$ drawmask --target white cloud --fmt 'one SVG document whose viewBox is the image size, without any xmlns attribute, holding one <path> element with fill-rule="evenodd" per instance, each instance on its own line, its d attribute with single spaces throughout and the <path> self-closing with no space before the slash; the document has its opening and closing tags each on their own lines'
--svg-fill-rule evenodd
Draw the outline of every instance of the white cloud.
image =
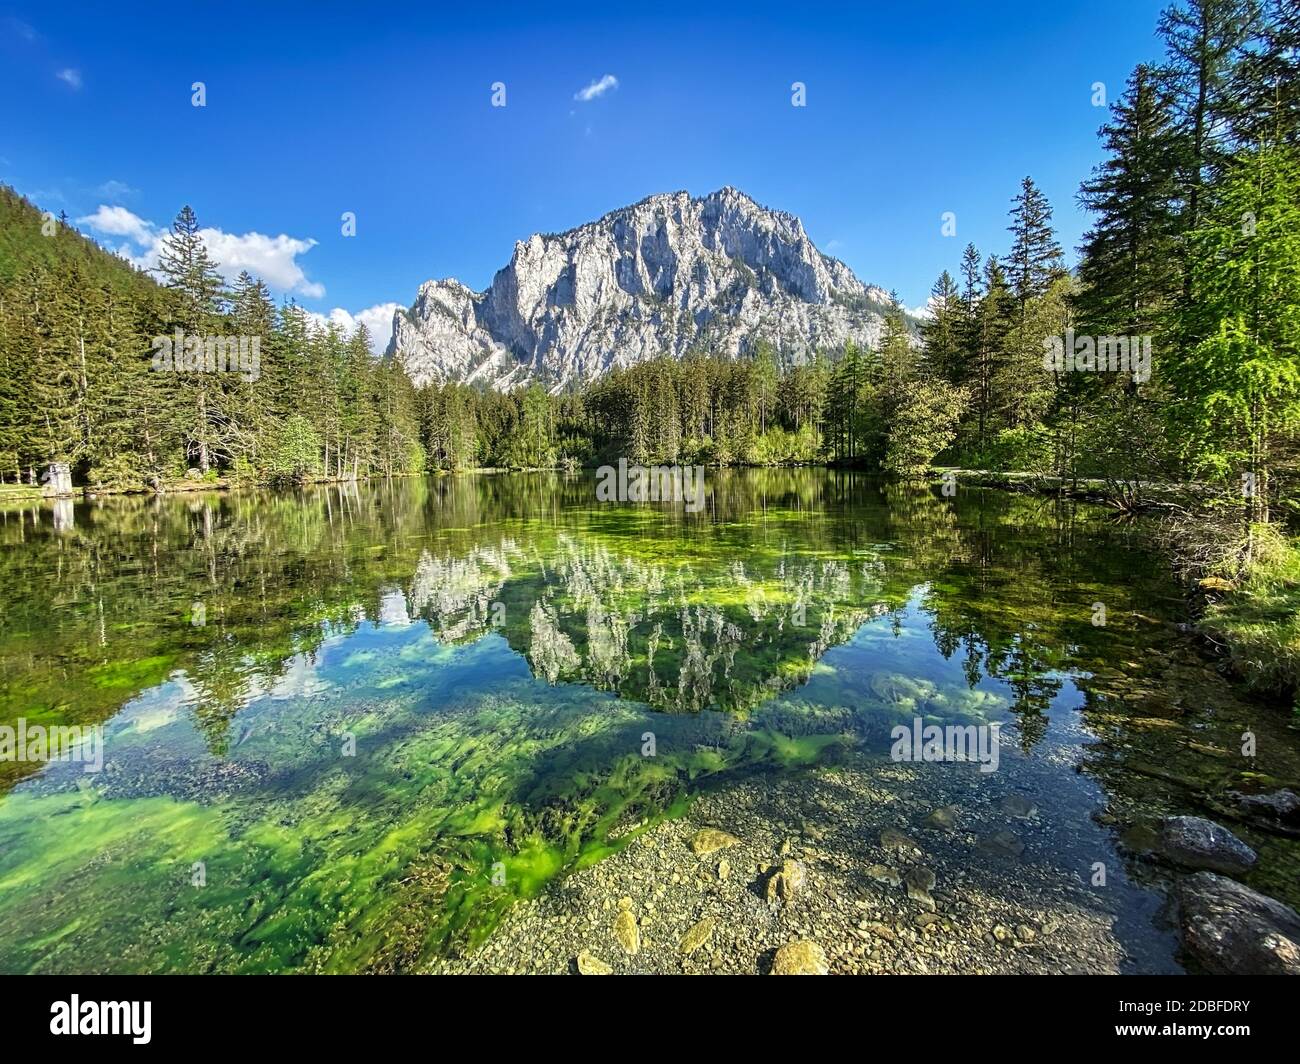
<svg viewBox="0 0 1300 1064">
<path fill-rule="evenodd" d="M 364 324 L 369 332 L 372 354 L 381 355 L 387 347 L 392 335 L 394 313 L 402 306 L 394 301 L 372 306 L 353 314 L 343 308 L 336 307 L 326 315 L 307 311 L 308 318 L 316 325 L 323 328 L 331 324 L 337 326 L 344 335 L 351 336 L 359 325 Z"/>
<path fill-rule="evenodd" d="M 296 259 L 317 245 L 315 240 L 291 237 L 285 234 L 270 236 L 255 232 L 232 234 L 216 228 L 203 228 L 199 234 L 222 275 L 230 283 L 243 269 L 262 279 L 274 290 L 319 299 L 326 293 L 323 285 L 308 278 Z M 146 270 L 156 270 L 162 243 L 168 233 L 123 207 L 100 205 L 96 213 L 77 219 L 99 233 L 124 237 L 136 246 L 124 245 L 116 250 L 118 254 Z"/>
<path fill-rule="evenodd" d="M 95 189 L 95 194 L 99 197 L 111 200 L 118 200 L 133 197 L 138 191 L 126 183 L 115 179 L 111 179 L 104 182 Z"/>
<path fill-rule="evenodd" d="M 372 349 L 379 353 L 387 348 L 393 332 L 394 315 L 397 310 L 402 309 L 401 305 L 395 302 L 386 302 L 368 308 L 357 313 L 356 320 L 367 327 L 371 337 Z"/>
<path fill-rule="evenodd" d="M 927 320 L 932 316 L 933 308 L 937 301 L 934 296 L 930 296 L 923 305 L 915 308 L 905 308 L 906 312 L 913 317 L 923 320 Z"/>
<path fill-rule="evenodd" d="M 13 33 L 20 37 L 25 41 L 32 42 L 36 40 L 38 35 L 35 29 L 30 25 L 17 18 L 10 17 L 5 20 L 7 25 Z"/>
<path fill-rule="evenodd" d="M 110 235 L 127 237 L 139 244 L 146 244 L 151 242 L 154 236 L 153 226 L 124 207 L 101 205 L 94 214 L 78 218 L 77 223 L 88 225 L 98 232 Z"/>
<path fill-rule="evenodd" d="M 79 70 L 72 68 L 65 68 L 56 72 L 55 76 L 59 79 L 63 81 L 75 90 L 79 90 L 82 86 L 82 78 Z"/>
<path fill-rule="evenodd" d="M 300 294 L 309 298 L 322 298 L 326 292 L 323 285 L 309 280 L 295 259 L 317 245 L 315 239 L 299 239 L 282 234 L 272 237 L 254 231 L 241 235 L 230 234 L 218 229 L 204 228 L 199 233 L 222 274 L 230 280 L 244 269 L 263 279 L 272 289 Z"/>
<path fill-rule="evenodd" d="M 599 97 L 608 91 L 619 86 L 619 80 L 612 74 L 606 74 L 598 80 L 591 83 L 576 93 L 574 99 L 581 102 L 588 102 Z"/>
</svg>

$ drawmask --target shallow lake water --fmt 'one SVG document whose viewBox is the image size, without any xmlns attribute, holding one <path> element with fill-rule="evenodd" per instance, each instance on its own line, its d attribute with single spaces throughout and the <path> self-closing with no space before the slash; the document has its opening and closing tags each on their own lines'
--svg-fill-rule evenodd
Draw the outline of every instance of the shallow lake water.
<svg viewBox="0 0 1300 1064">
<path fill-rule="evenodd" d="M 916 764 L 924 779 L 959 773 L 970 793 L 1015 794 L 1053 811 L 1020 860 L 1086 886 L 1102 863 L 1110 878 L 1095 893 L 1135 971 L 1178 968 L 1165 902 L 1167 876 L 1130 841 L 1168 812 L 1214 815 L 1228 790 L 1296 785 L 1300 755 L 1284 709 L 1247 698 L 1178 631 L 1182 597 L 1140 526 L 1070 502 L 960 487 L 955 497 L 840 471 L 710 472 L 705 508 L 597 503 L 592 475 L 487 475 L 316 488 L 300 492 L 115 498 L 0 510 L 0 724 L 102 726 L 103 770 L 75 761 L 0 761 L 0 972 L 416 970 L 435 957 L 478 950 L 511 905 L 604 858 L 729 781 L 795 777 L 847 763 L 877 767 L 880 794 L 899 787 L 892 729 L 900 724 L 999 726 L 996 772 L 969 761 Z M 1250 885 L 1297 904 L 1296 843 L 1232 826 L 1262 854 Z M 1244 730 L 1257 736 L 1254 757 L 1241 753 Z"/>
</svg>

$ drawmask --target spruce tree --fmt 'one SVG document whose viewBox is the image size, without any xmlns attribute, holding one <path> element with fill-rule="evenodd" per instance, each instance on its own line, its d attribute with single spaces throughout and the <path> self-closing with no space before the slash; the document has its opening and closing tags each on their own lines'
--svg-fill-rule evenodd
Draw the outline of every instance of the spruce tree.
<svg viewBox="0 0 1300 1064">
<path fill-rule="evenodd" d="M 1300 4 L 1293 0 L 1261 0 L 1258 34 L 1243 50 L 1232 72 L 1232 83 L 1227 90 L 1231 100 L 1231 137 L 1235 146 L 1256 149 L 1279 143 L 1295 146 L 1300 140 Z"/>
<path fill-rule="evenodd" d="M 930 372 L 954 384 L 961 384 L 965 373 L 965 366 L 962 331 L 964 322 L 964 310 L 960 293 L 951 275 L 945 269 L 932 287 L 928 310 L 930 315 L 922 322 L 921 330 L 924 358 Z"/>
<path fill-rule="evenodd" d="M 1006 361 L 1008 334 L 1014 311 L 1014 298 L 999 260 L 990 254 L 984 265 L 983 290 L 975 315 L 974 345 L 970 369 L 971 411 L 975 426 L 976 444 L 981 449 L 985 448 L 995 427 L 995 411 L 998 405 L 994 388 Z"/>
<path fill-rule="evenodd" d="M 1178 137 L 1177 173 L 1183 205 L 1182 232 L 1196 229 L 1199 224 L 1203 188 L 1220 170 L 1230 155 L 1232 123 L 1239 109 L 1232 92 L 1244 50 L 1260 29 L 1260 10 L 1257 0 L 1178 0 L 1161 15 L 1157 33 L 1165 44 L 1166 57 L 1156 69 L 1162 92 L 1172 103 Z M 1184 272 L 1185 296 L 1191 299 L 1190 276 Z"/>
<path fill-rule="evenodd" d="M 223 308 L 225 293 L 220 275 L 205 246 L 194 211 L 187 204 L 177 216 L 160 249 L 158 269 L 165 279 L 165 285 L 176 294 L 176 324 L 183 331 L 183 344 L 174 353 L 176 389 L 183 399 L 179 407 L 180 427 L 187 441 L 186 450 L 195 460 L 200 473 L 206 475 L 216 461 L 219 442 L 229 424 L 221 399 L 224 382 L 206 363 L 203 346 L 206 337 L 217 334 L 217 318 Z"/>
<path fill-rule="evenodd" d="M 199 333 L 212 316 L 222 311 L 225 295 L 222 279 L 204 243 L 195 213 L 189 205 L 185 205 L 174 220 L 170 231 L 160 244 L 158 269 L 165 279 L 165 285 L 180 296 L 182 325 Z"/>
<path fill-rule="evenodd" d="M 1045 196 L 1028 175 L 1023 179 L 1020 192 L 1014 200 L 1008 231 L 1012 234 L 1013 244 L 1005 263 L 1012 290 L 1023 315 L 1029 299 L 1045 294 L 1054 278 L 1063 273 L 1062 254 L 1052 226 L 1052 210 Z"/>
<path fill-rule="evenodd" d="M 1113 109 L 1111 120 L 1100 130 L 1109 156 L 1082 186 L 1080 202 L 1096 216 L 1081 248 L 1080 278 L 1083 286 L 1079 301 L 1084 326 L 1093 334 L 1151 335 L 1168 307 L 1178 294 L 1178 190 L 1175 174 L 1176 143 L 1171 104 L 1148 66 L 1139 66 L 1131 77 L 1126 93 Z"/>
</svg>

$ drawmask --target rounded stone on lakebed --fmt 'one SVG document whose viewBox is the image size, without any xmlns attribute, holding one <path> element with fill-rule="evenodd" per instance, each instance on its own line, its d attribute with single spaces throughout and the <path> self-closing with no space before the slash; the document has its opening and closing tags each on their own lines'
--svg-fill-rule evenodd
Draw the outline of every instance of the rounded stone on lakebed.
<svg viewBox="0 0 1300 1064">
<path fill-rule="evenodd" d="M 611 975 L 613 970 L 611 966 L 587 950 L 583 950 L 578 955 L 576 959 L 577 969 L 581 975 Z"/>
<path fill-rule="evenodd" d="M 1169 817 L 1161 822 L 1157 842 L 1157 851 L 1168 860 L 1187 868 L 1221 873 L 1229 875 L 1244 873 L 1254 866 L 1258 857 L 1253 850 L 1224 827 L 1200 817 L 1190 816 Z"/>
<path fill-rule="evenodd" d="M 699 831 L 689 840 L 688 845 L 694 854 L 703 856 L 739 843 L 739 839 L 724 831 L 714 828 L 704 828 Z"/>
<path fill-rule="evenodd" d="M 713 917 L 705 917 L 692 926 L 683 938 L 680 944 L 680 952 L 688 956 L 709 941 L 712 935 L 716 922 Z"/>
<path fill-rule="evenodd" d="M 1300 974 L 1300 915 L 1288 906 L 1235 881 L 1211 872 L 1198 872 L 1184 879 L 1177 889 L 1184 948 L 1203 969 L 1212 974 Z"/>
<path fill-rule="evenodd" d="M 892 851 L 903 852 L 921 852 L 921 848 L 917 842 L 897 829 L 891 828 L 885 828 L 880 832 L 881 848 L 888 852 Z"/>
<path fill-rule="evenodd" d="M 956 805 L 950 804 L 935 809 L 926 817 L 923 823 L 925 827 L 942 831 L 955 831 L 960 810 Z"/>
<path fill-rule="evenodd" d="M 1002 830 L 981 838 L 977 845 L 982 852 L 995 856 L 1015 859 L 1020 857 L 1025 849 L 1025 843 L 1018 838 L 1015 834 L 1009 831 Z"/>
<path fill-rule="evenodd" d="M 784 945 L 777 950 L 770 975 L 825 975 L 829 973 L 829 965 L 824 952 L 820 946 L 809 940 L 795 940 Z"/>
<path fill-rule="evenodd" d="M 787 858 L 782 864 L 781 868 L 768 880 L 765 890 L 765 898 L 770 903 L 776 901 L 789 901 L 805 887 L 807 877 L 805 869 L 799 861 Z"/>
<path fill-rule="evenodd" d="M 867 876 L 879 882 L 885 883 L 893 887 L 899 887 L 902 883 L 902 879 L 898 871 L 893 867 L 882 864 L 871 864 L 865 870 Z"/>
<path fill-rule="evenodd" d="M 1016 818 L 1025 819 L 1033 816 L 1037 811 L 1036 803 L 1020 795 L 1008 795 L 1001 800 L 1000 808 L 1006 815 Z"/>
<path fill-rule="evenodd" d="M 1290 790 L 1282 789 L 1270 794 L 1252 795 L 1230 792 L 1229 797 L 1234 799 L 1243 811 L 1262 821 L 1273 822 L 1294 827 L 1300 827 L 1300 797 Z"/>
<path fill-rule="evenodd" d="M 614 921 L 614 936 L 627 954 L 634 955 L 640 950 L 640 935 L 636 920 L 632 913 L 629 909 L 620 909 Z"/>
</svg>

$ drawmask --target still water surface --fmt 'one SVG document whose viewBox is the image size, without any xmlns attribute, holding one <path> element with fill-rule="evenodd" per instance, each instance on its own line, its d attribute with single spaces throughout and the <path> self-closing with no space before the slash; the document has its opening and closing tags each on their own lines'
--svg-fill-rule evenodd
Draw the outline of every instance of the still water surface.
<svg viewBox="0 0 1300 1064">
<path fill-rule="evenodd" d="M 103 725 L 104 768 L 0 761 L 0 971 L 349 971 L 413 969 L 434 955 L 479 945 L 505 909 L 566 871 L 601 859 L 700 791 L 748 773 L 809 773 L 848 756 L 888 759 L 896 723 L 1001 724 L 999 784 L 1031 797 L 1051 792 L 1067 817 L 1024 857 L 1085 880 L 1094 861 L 1111 862 L 1113 890 L 1098 896 L 1139 969 L 1174 966 L 1160 872 L 1125 855 L 1124 836 L 1166 812 L 1201 813 L 1229 788 L 1291 783 L 1300 777 L 1295 739 L 1278 709 L 1244 699 L 1175 629 L 1183 604 L 1160 559 L 1144 549 L 1142 528 L 1060 501 L 963 488 L 954 499 L 853 474 L 801 470 L 711 473 L 705 510 L 597 503 L 591 476 L 510 475 L 399 481 L 281 493 L 120 498 L 0 511 L 0 723 Z M 1295 843 L 1242 833 L 1262 854 L 1250 884 L 1296 904 Z M 1260 736 L 1253 761 L 1239 754 L 1245 726 Z M 975 772 L 973 765 L 932 765 L 929 772 Z"/>
</svg>

